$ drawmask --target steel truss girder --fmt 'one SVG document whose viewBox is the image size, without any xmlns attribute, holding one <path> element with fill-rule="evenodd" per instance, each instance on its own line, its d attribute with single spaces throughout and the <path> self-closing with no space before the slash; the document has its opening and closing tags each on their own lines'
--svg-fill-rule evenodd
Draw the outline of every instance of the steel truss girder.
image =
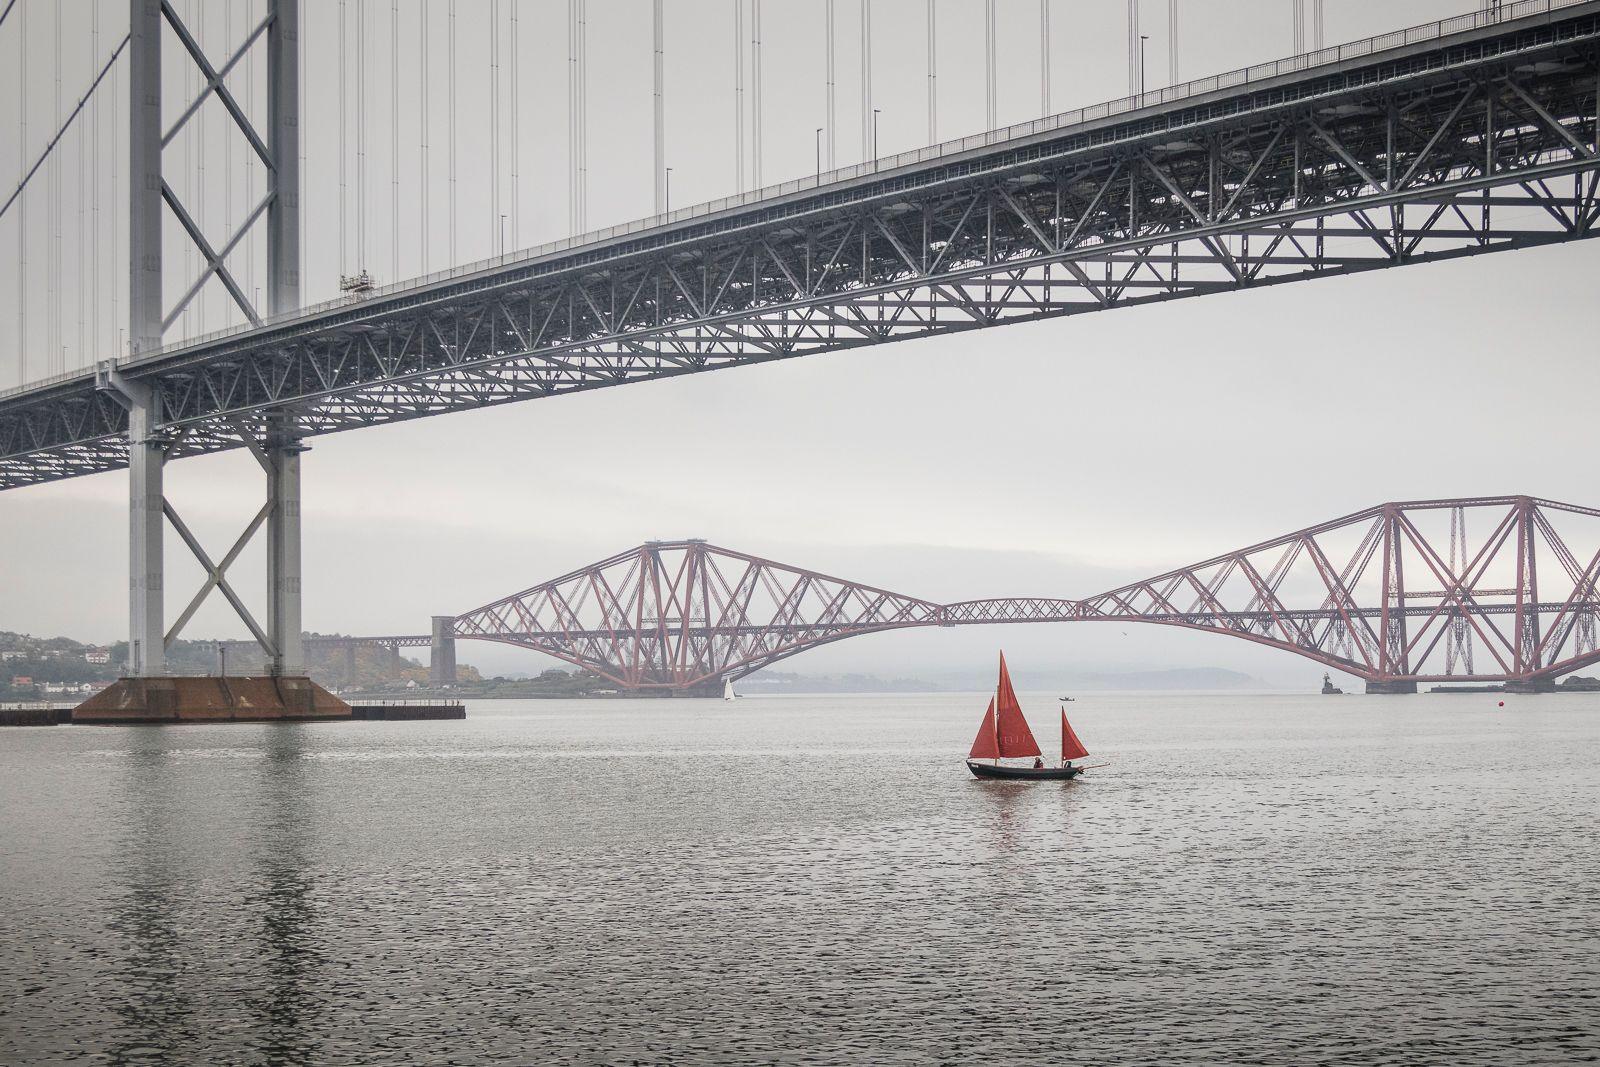
<svg viewBox="0 0 1600 1067">
<path fill-rule="evenodd" d="M 156 389 L 174 457 L 239 447 L 238 424 L 259 433 L 262 411 L 292 409 L 307 435 L 891 341 L 1592 237 L 1600 220 L 1596 136 L 1599 16 L 1586 7 L 1569 20 L 1400 59 L 1374 56 L 1371 65 L 1160 113 L 992 153 L 992 157 L 864 183 L 734 218 L 501 270 L 484 277 L 320 314 L 311 322 L 240 335 L 123 370 Z M 0 489 L 117 467 L 125 414 L 76 383 L 0 402 Z"/>
<path fill-rule="evenodd" d="M 1525 496 L 1387 503 L 1081 600 L 1014 598 L 939 604 L 693 541 L 649 543 L 456 617 L 453 636 L 526 647 L 584 667 L 619 686 L 630 688 L 694 688 L 745 675 L 813 647 L 861 634 L 913 627 L 1040 622 L 1140 622 L 1218 633 L 1289 651 L 1373 682 L 1448 680 L 1539 682 L 1600 660 L 1593 626 L 1600 600 L 1600 511 Z M 1448 552 L 1429 525 L 1440 515 L 1452 515 Z M 1473 647 L 1489 669 L 1457 671 L 1462 652 L 1470 665 Z M 1468 516 L 1479 540 L 1467 537 Z M 1392 649 L 1384 635 L 1400 635 Z"/>
</svg>

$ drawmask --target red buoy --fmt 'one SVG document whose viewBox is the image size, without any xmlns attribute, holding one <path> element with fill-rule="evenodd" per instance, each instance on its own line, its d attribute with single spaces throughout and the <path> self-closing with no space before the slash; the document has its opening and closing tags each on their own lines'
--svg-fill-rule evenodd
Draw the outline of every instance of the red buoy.
<svg viewBox="0 0 1600 1067">
<path fill-rule="evenodd" d="M 1503 700 L 1498 702 L 1498 706 L 1500 707 L 1504 707 L 1505 706 L 1505 702 Z"/>
</svg>

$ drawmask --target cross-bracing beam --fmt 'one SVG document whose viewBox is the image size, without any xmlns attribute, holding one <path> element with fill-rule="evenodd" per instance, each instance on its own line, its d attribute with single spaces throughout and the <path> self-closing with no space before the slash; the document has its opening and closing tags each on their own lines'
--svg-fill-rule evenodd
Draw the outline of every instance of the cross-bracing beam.
<svg viewBox="0 0 1600 1067">
<path fill-rule="evenodd" d="M 227 263 L 245 233 L 265 217 L 267 233 L 268 301 L 273 313 L 288 311 L 299 305 L 298 46 L 299 0 L 268 0 L 266 16 L 219 69 L 168 0 L 130 0 L 130 243 L 130 340 L 135 357 L 159 348 L 164 333 L 211 277 L 218 277 L 248 320 L 259 324 L 258 311 L 245 296 Z M 169 398 L 162 387 L 105 362 L 95 372 L 92 397 L 64 401 L 78 430 L 111 420 L 126 425 L 130 487 L 130 677 L 156 677 L 165 673 L 165 652 L 213 592 L 223 595 L 266 653 L 271 674 L 303 674 L 301 632 L 299 459 L 301 430 L 294 412 L 286 406 L 226 414 L 212 427 L 174 425 Z M 215 246 L 163 176 L 163 150 L 207 100 L 215 96 L 268 171 L 268 193 L 226 242 Z M 194 435 L 225 435 L 231 447 L 247 446 L 267 474 L 266 502 L 226 554 L 214 562 L 164 494 L 165 461 L 191 452 Z M 201 254 L 206 266 L 172 308 L 163 308 L 162 208 L 166 207 Z M 169 629 L 165 627 L 165 527 L 169 522 L 207 574 L 202 586 Z M 268 129 L 264 139 L 230 92 L 224 77 L 264 36 L 267 55 Z M 263 524 L 268 530 L 267 623 L 263 627 L 227 579 L 227 571 Z M 203 77 L 204 89 L 169 127 L 163 128 L 163 25 Z M 89 444 L 87 453 L 105 455 L 104 445 Z M 65 470 L 56 459 L 41 459 L 56 470 Z"/>
</svg>

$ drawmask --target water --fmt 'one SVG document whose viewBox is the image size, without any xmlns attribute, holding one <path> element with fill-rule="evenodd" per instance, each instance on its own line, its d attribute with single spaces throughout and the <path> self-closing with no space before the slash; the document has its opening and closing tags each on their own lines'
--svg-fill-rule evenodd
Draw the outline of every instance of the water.
<svg viewBox="0 0 1600 1067">
<path fill-rule="evenodd" d="M 955 1062 L 1475 1064 L 1576 1063 L 1600 1051 L 1600 697 L 1493 697 L 1103 696 L 1072 704 L 1075 726 L 1104 768 L 1071 785 L 975 782 L 959 763 L 982 711 L 982 698 L 938 695 L 473 704 L 467 722 L 24 729 L 0 731 L 0 1063 L 906 1063 Z M 1054 735 L 1050 694 L 1023 694 L 1046 747 Z"/>
</svg>

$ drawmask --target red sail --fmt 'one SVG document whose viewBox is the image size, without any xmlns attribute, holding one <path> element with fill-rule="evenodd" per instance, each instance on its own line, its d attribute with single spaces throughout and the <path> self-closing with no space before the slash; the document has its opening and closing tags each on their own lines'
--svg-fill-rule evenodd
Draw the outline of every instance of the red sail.
<svg viewBox="0 0 1600 1067">
<path fill-rule="evenodd" d="M 996 710 L 996 732 L 998 736 L 999 756 L 1004 757 L 1017 757 L 1040 756 L 1042 753 L 1024 717 L 1010 680 L 1003 653 L 1000 657 L 1000 668 Z"/>
<path fill-rule="evenodd" d="M 1062 707 L 1061 714 L 1062 742 L 1062 761 L 1085 758 L 1088 752 L 1069 725 L 1064 709 Z"/>
<path fill-rule="evenodd" d="M 968 758 L 996 759 L 1000 754 L 995 726 L 995 710 L 993 698 L 991 700 Z"/>
</svg>

